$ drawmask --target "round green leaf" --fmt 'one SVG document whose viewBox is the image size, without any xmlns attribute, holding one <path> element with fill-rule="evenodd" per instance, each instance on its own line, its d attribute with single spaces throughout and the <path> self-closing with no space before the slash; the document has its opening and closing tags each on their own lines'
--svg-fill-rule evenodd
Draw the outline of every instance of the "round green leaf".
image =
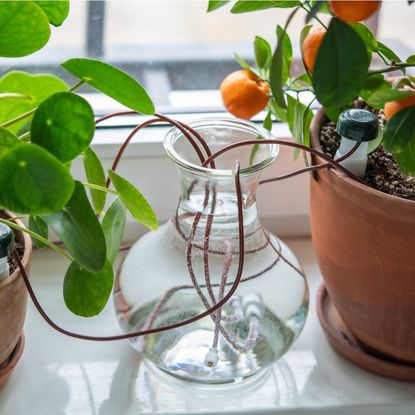
<svg viewBox="0 0 415 415">
<path fill-rule="evenodd" d="M 79 96 L 70 92 L 62 92 L 53 95 L 44 101 L 37 110 L 33 118 L 31 126 L 31 141 L 45 148 L 64 163 L 72 160 L 87 148 L 92 140 L 95 128 L 93 111 L 87 101 Z"/>
<path fill-rule="evenodd" d="M 19 71 L 12 71 L 4 75 L 0 80 L 0 93 L 17 93 L 28 97 L 28 99 L 23 99 L 13 98 L 5 100 L 0 100 L 0 123 L 10 120 L 38 106 L 43 101 L 51 95 L 55 93 L 64 91 L 69 88 L 63 81 L 56 77 L 51 75 L 32 75 Z M 14 132 L 18 132 L 20 127 L 30 118 L 26 119 L 7 128 Z"/>
<path fill-rule="evenodd" d="M 28 222 L 29 229 L 48 240 L 48 226 L 47 224 L 41 217 L 37 216 L 31 215 Z M 40 249 L 46 248 L 47 246 L 45 243 L 36 238 L 37 237 L 32 236 L 32 240 L 35 246 Z"/>
<path fill-rule="evenodd" d="M 20 57 L 28 55 L 42 48 L 48 42 L 50 35 L 50 30 L 48 18 L 41 8 L 37 4 L 27 1 L 0 1 L 0 56 L 7 57 Z"/>
<path fill-rule="evenodd" d="M 62 65 L 65 69 L 98 90 L 129 108 L 135 111 L 145 114 L 154 114 L 155 110 L 154 105 L 144 88 L 135 80 L 129 75 L 115 67 L 97 60 L 76 58 L 65 61 Z"/>
<path fill-rule="evenodd" d="M 50 23 L 55 26 L 60 26 L 65 20 L 68 16 L 69 12 L 69 0 L 36 0 L 36 4 L 40 6 L 46 14 L 48 18 Z"/>
<path fill-rule="evenodd" d="M 67 270 L 64 281 L 63 290 L 64 300 L 66 305 L 70 311 L 77 315 L 85 317 L 91 317 L 100 313 L 105 306 L 111 293 L 114 279 L 112 267 L 107 260 L 102 270 L 98 272 L 90 272 L 74 261 Z"/>
<path fill-rule="evenodd" d="M 133 185 L 110 169 L 109 171 L 109 176 L 122 201 L 125 206 L 136 220 L 151 229 L 156 230 L 158 226 L 157 218 L 153 210 L 150 205 L 141 193 Z"/>
<path fill-rule="evenodd" d="M 325 35 L 321 45 L 317 56 L 313 74 L 313 84 L 316 96 L 320 103 L 325 107 L 334 108 L 350 103 L 353 99 L 357 97 L 365 85 L 369 64 L 369 60 L 366 47 L 363 41 L 357 32 L 347 24 L 336 18 L 333 18 Z"/>
<path fill-rule="evenodd" d="M 103 268 L 106 258 L 106 247 L 105 238 L 100 224 L 90 204 L 83 185 L 77 181 L 72 196 L 64 208 L 57 212 L 42 216 L 42 217 L 61 239 L 68 251 L 80 265 L 92 272 L 98 272 Z"/>
<path fill-rule="evenodd" d="M 7 130 L 3 128 L 0 128 L 0 158 L 9 151 L 9 150 L 17 145 L 21 144 L 21 142 L 14 134 Z"/>
<path fill-rule="evenodd" d="M 74 182 L 71 176 L 62 164 L 48 152 L 35 144 L 21 144 L 14 147 L 0 159 L 0 204 L 13 212 L 35 214 L 42 214 L 56 211 L 62 208 L 71 197 L 74 187 Z"/>
<path fill-rule="evenodd" d="M 104 218 L 102 222 L 102 226 L 106 241 L 107 251 L 107 258 L 111 264 L 113 264 L 118 255 L 124 232 L 126 220 L 126 209 L 122 202 L 120 198 L 116 198 L 111 205 L 105 214 Z"/>
</svg>

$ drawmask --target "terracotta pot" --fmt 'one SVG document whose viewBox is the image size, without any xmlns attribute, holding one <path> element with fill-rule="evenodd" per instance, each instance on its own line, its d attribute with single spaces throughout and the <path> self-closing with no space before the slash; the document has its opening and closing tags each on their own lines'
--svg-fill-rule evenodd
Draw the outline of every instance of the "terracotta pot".
<svg viewBox="0 0 415 415">
<path fill-rule="evenodd" d="M 317 180 L 311 179 L 311 224 L 313 241 L 319 264 L 330 298 L 346 325 L 367 350 L 378 355 L 410 363 L 415 363 L 415 202 L 389 195 L 373 189 L 331 169 L 318 171 Z M 321 150 L 319 139 L 320 129 L 328 120 L 321 109 L 314 119 L 311 128 L 312 147 Z"/>
<path fill-rule="evenodd" d="M 6 380 L 3 376 L 3 372 L 10 374 L 10 366 L 15 365 L 15 361 L 11 361 L 11 356 L 16 357 L 16 346 L 23 343 L 19 341 L 23 332 L 23 326 L 26 314 L 27 292 L 20 272 L 17 268 L 8 278 L 0 283 L 0 376 L 2 383 Z M 30 237 L 25 233 L 19 231 L 15 231 L 15 238 L 23 245 L 24 249 L 23 264 L 29 272 L 32 250 L 32 242 Z M 7 219 L 11 217 L 10 213 L 4 211 L 0 211 L 0 216 Z M 20 220 L 14 221 L 21 226 L 25 226 Z"/>
</svg>

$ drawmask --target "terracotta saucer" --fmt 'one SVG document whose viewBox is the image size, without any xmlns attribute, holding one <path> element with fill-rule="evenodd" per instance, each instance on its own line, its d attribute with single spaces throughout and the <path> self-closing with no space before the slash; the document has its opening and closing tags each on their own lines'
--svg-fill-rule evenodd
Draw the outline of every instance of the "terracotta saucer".
<svg viewBox="0 0 415 415">
<path fill-rule="evenodd" d="M 362 368 L 382 376 L 398 380 L 410 382 L 415 382 L 415 366 L 398 363 L 382 359 L 372 355 L 360 345 L 342 320 L 331 301 L 325 286 L 324 282 L 320 287 L 317 294 L 317 313 L 323 329 L 330 343 L 334 349 L 348 359 Z"/>
<path fill-rule="evenodd" d="M 24 348 L 25 343 L 24 336 L 23 332 L 15 348 L 11 354 L 8 359 L 0 364 L 0 386 L 4 385 L 8 380 L 12 374 L 16 366 L 22 355 Z"/>
</svg>

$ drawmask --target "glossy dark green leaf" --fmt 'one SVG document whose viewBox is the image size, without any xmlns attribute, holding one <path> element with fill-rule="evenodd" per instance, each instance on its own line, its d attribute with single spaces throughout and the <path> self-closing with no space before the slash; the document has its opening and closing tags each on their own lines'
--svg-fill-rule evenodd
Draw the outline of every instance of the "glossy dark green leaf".
<svg viewBox="0 0 415 415">
<path fill-rule="evenodd" d="M 336 123 L 341 112 L 347 108 L 349 107 L 345 105 L 346 106 L 335 107 L 329 108 L 325 108 L 326 115 L 327 115 L 331 122 Z"/>
<path fill-rule="evenodd" d="M 383 141 L 387 150 L 397 153 L 403 152 L 408 144 L 414 141 L 415 143 L 415 106 L 410 106 L 396 113 L 385 125 L 383 136 Z"/>
<path fill-rule="evenodd" d="M 48 227 L 47 223 L 40 217 L 31 215 L 28 222 L 29 229 L 46 239 L 48 239 Z M 40 249 L 46 248 L 47 246 L 45 243 L 36 238 L 32 236 L 32 240 L 35 246 Z"/>
<path fill-rule="evenodd" d="M 361 23 L 352 23 L 354 24 L 350 24 L 350 25 L 359 35 L 365 44 L 369 52 L 376 52 L 378 49 L 378 43 L 374 35 L 369 29 L 367 26 Z"/>
<path fill-rule="evenodd" d="M 370 96 L 368 100 L 368 104 L 376 108 L 383 108 L 384 104 L 388 102 L 405 98 L 409 96 L 415 96 L 415 93 L 412 91 L 407 91 L 391 89 L 380 90 L 375 92 Z"/>
<path fill-rule="evenodd" d="M 207 12 L 211 12 L 218 9 L 223 6 L 230 2 L 230 0 L 209 0 L 208 3 L 208 7 Z"/>
<path fill-rule="evenodd" d="M 290 71 L 292 60 L 292 47 L 290 39 L 288 35 L 281 26 L 277 25 L 277 30 L 276 30 L 278 42 L 281 42 L 282 38 L 283 56 L 283 62 L 282 79 L 282 83 L 285 84 L 288 79 L 290 75 Z"/>
<path fill-rule="evenodd" d="M 306 23 L 309 23 L 320 11 L 321 10 L 324 3 L 323 1 L 316 1 L 312 6 L 309 12 L 306 17 Z"/>
<path fill-rule="evenodd" d="M 43 214 L 59 210 L 67 203 L 72 194 L 74 187 L 74 182 L 70 174 L 57 159 L 44 149 L 34 144 L 22 144 L 15 146 L 0 159 L 0 199 L 0 204 L 13 212 L 33 214 Z"/>
<path fill-rule="evenodd" d="M 84 157 L 83 162 L 86 175 L 88 182 L 89 183 L 103 187 L 105 187 L 106 183 L 105 173 L 102 165 L 100 160 L 91 148 L 88 148 L 84 153 Z M 90 189 L 93 204 L 96 211 L 101 212 L 105 206 L 106 196 L 106 192 L 98 190 Z"/>
<path fill-rule="evenodd" d="M 109 170 L 109 175 L 114 187 L 119 194 L 121 200 L 125 206 L 136 220 L 150 229 L 156 230 L 158 226 L 157 218 L 153 210 L 150 205 L 141 193 L 129 182 L 111 170 Z"/>
<path fill-rule="evenodd" d="M 397 161 L 401 171 L 408 175 L 415 176 L 415 140 L 411 140 L 407 145 L 402 152 L 395 155 Z"/>
<path fill-rule="evenodd" d="M 93 110 L 85 99 L 77 95 L 70 92 L 62 92 L 53 95 L 44 101 L 36 111 L 31 124 L 31 141 L 43 147 L 53 154 L 64 163 L 73 160 L 87 148 L 91 142 L 94 134 L 95 127 Z"/>
<path fill-rule="evenodd" d="M 80 182 L 76 182 L 75 189 L 71 198 L 63 209 L 55 213 L 43 216 L 43 218 L 61 239 L 68 251 L 81 266 L 92 272 L 97 272 L 101 270 L 104 265 L 106 257 L 106 249 L 105 238 L 100 224 L 90 204 L 83 186 Z"/>
<path fill-rule="evenodd" d="M 131 76 L 117 68 L 108 64 L 97 60 L 81 58 L 74 58 L 63 63 L 62 66 L 69 72 L 76 76 L 103 93 L 129 108 L 140 113 L 147 114 L 154 114 L 155 110 L 153 102 L 143 87 L 134 79 Z"/>
<path fill-rule="evenodd" d="M 3 128 L 0 128 L 0 158 L 5 154 L 11 149 L 17 145 L 21 144 L 21 142 L 14 134 L 7 130 Z"/>
<path fill-rule="evenodd" d="M 256 36 L 255 39 L 254 44 L 254 48 L 257 65 L 259 69 L 261 69 L 268 68 L 272 57 L 272 50 L 270 45 L 266 40 L 259 36 Z"/>
<path fill-rule="evenodd" d="M 238 0 L 231 10 L 232 13 L 243 13 L 261 10 L 272 8 L 291 8 L 300 5 L 300 1 L 287 0 L 273 1 L 251 0 L 253 1 L 245 0 Z"/>
<path fill-rule="evenodd" d="M 102 222 L 102 226 L 106 241 L 107 251 L 107 258 L 110 263 L 113 264 L 117 257 L 124 233 L 126 220 L 126 209 L 120 198 L 116 198 L 112 203 L 105 214 L 104 218 Z"/>
<path fill-rule="evenodd" d="M 31 75 L 24 72 L 16 71 L 12 71 L 4 75 L 0 80 L 0 93 L 17 93 L 29 97 L 29 99 L 14 99 L 0 100 L 0 124 L 12 119 L 38 106 L 43 101 L 51 95 L 55 93 L 64 91 L 69 88 L 63 81 L 56 77 L 51 75 Z M 30 118 L 24 120 L 12 125 L 7 129 L 17 133 L 19 130 Z"/>
<path fill-rule="evenodd" d="M 284 68 L 286 72 L 286 65 L 284 62 L 284 45 L 282 33 L 281 32 L 278 34 L 277 46 L 273 55 L 271 63 L 270 72 L 270 85 L 273 97 L 278 105 L 280 107 L 286 109 L 287 105 L 285 101 L 283 88 L 284 80 L 283 82 L 284 72 Z"/>
<path fill-rule="evenodd" d="M 385 57 L 390 60 L 391 63 L 401 62 L 401 59 L 396 54 L 394 51 L 384 44 L 378 41 L 378 52 L 382 54 Z"/>
<path fill-rule="evenodd" d="M 78 316 L 87 317 L 91 317 L 100 313 L 106 305 L 112 290 L 114 278 L 112 267 L 110 263 L 106 261 L 104 267 L 98 272 L 90 272 L 74 261 L 73 261 L 67 270 L 64 281 L 63 288 L 64 301 L 69 310 Z"/>
<path fill-rule="evenodd" d="M 36 4 L 40 6 L 43 10 L 47 16 L 50 23 L 55 26 L 60 26 L 65 20 L 69 14 L 69 0 L 36 0 Z"/>
<path fill-rule="evenodd" d="M 42 8 L 33 2 L 25 1 L 0 1 L 0 56 L 7 57 L 20 57 L 28 55 L 42 48 L 48 42 L 50 35 L 50 29 L 48 19 Z"/>
<path fill-rule="evenodd" d="M 338 107 L 350 103 L 354 98 L 358 97 L 365 84 L 369 65 L 369 60 L 365 44 L 356 31 L 347 24 L 336 18 L 333 17 L 319 49 L 317 56 L 313 74 L 313 85 L 316 96 L 320 103 L 325 107 Z"/>
</svg>

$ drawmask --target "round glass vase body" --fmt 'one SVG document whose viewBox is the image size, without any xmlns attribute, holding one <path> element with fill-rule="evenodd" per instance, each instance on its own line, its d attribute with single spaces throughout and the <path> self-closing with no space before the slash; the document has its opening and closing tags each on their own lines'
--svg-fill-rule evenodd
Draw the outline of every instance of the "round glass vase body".
<svg viewBox="0 0 415 415">
<path fill-rule="evenodd" d="M 297 338 L 304 325 L 308 308 L 308 289 L 304 274 L 296 258 L 286 245 L 263 228 L 257 216 L 256 193 L 261 172 L 278 156 L 278 145 L 264 145 L 259 147 L 250 163 L 252 146 L 245 146 L 225 153 L 216 160 L 216 169 L 203 168 L 194 148 L 178 129 L 171 129 L 165 140 L 165 150 L 178 167 L 181 184 L 180 200 L 175 215 L 156 232 L 149 232 L 135 243 L 126 257 L 117 275 L 114 296 L 118 319 L 123 330 L 127 332 L 167 326 L 192 318 L 218 303 L 229 291 L 237 274 L 239 255 L 238 206 L 234 175 L 236 160 L 241 162 L 240 180 L 243 199 L 244 263 L 242 278 L 235 293 L 219 310 L 208 316 L 185 326 L 132 339 L 133 346 L 158 368 L 176 377 L 193 382 L 216 384 L 235 382 L 261 372 L 281 357 Z M 267 131 L 249 122 L 223 119 L 208 119 L 188 124 L 202 136 L 213 153 L 233 142 L 271 137 Z"/>
</svg>

